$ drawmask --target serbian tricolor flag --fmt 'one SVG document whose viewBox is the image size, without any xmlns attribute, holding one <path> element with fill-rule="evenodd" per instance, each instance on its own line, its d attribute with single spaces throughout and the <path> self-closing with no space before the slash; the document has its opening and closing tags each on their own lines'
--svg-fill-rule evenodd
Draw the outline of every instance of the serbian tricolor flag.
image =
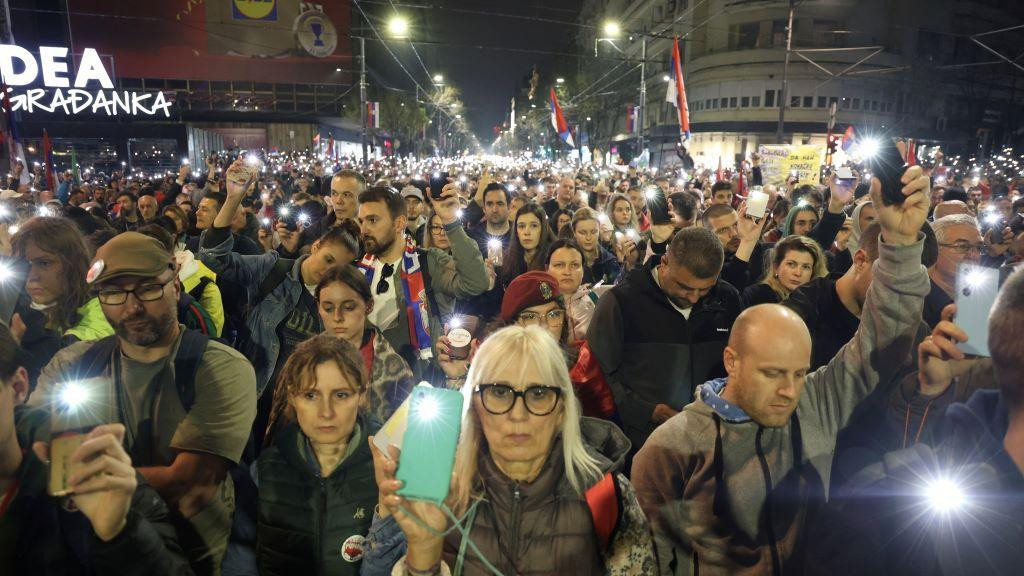
<svg viewBox="0 0 1024 576">
<path fill-rule="evenodd" d="M 639 125 L 638 118 L 639 107 L 638 107 L 631 104 L 627 106 L 626 129 L 626 133 L 633 134 L 639 133 L 638 132 Z"/>
<path fill-rule="evenodd" d="M 690 137 L 690 128 L 688 114 L 688 108 L 682 71 L 682 62 L 680 57 L 678 37 L 675 37 L 669 67 L 669 80 L 665 100 L 673 104 L 677 110 L 680 132 L 684 141 Z"/>
<path fill-rule="evenodd" d="M 560 138 L 570 146 L 575 147 L 571 131 L 566 121 L 561 108 L 557 100 L 554 88 L 550 90 L 551 108 L 551 122 L 553 127 L 558 134 Z"/>
<path fill-rule="evenodd" d="M 379 102 L 367 102 L 367 118 L 368 126 L 375 129 L 380 129 Z"/>
<path fill-rule="evenodd" d="M 851 124 L 845 131 L 842 138 L 841 143 L 841 147 L 844 152 L 849 150 L 849 149 L 854 143 L 855 139 L 854 128 Z"/>
</svg>

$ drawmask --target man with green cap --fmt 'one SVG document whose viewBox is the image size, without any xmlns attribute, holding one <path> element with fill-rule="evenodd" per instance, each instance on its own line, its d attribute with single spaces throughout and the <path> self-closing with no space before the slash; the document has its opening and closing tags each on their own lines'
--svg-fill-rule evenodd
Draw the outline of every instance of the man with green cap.
<svg viewBox="0 0 1024 576">
<path fill-rule="evenodd" d="M 218 574 L 228 541 L 234 504 L 234 489 L 227 471 L 241 458 L 256 411 L 255 374 L 249 361 L 236 351 L 178 323 L 176 305 L 181 290 L 172 257 L 155 238 L 129 231 L 116 236 L 98 250 L 86 277 L 116 335 L 100 341 L 77 343 L 59 352 L 40 375 L 38 387 L 27 403 L 45 411 L 64 385 L 72 381 L 92 383 L 99 398 L 110 402 L 115 419 L 126 427 L 125 444 L 133 465 L 167 502 L 182 546 L 197 574 Z"/>
</svg>

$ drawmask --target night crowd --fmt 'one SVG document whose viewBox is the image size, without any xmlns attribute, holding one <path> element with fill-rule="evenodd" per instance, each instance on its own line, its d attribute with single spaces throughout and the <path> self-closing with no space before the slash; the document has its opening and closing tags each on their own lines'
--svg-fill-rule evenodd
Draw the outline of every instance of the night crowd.
<svg viewBox="0 0 1024 576">
<path fill-rule="evenodd" d="M 893 202 L 876 176 L 841 179 L 826 169 L 821 184 L 765 182 L 757 155 L 736 171 L 667 170 L 490 157 L 341 161 L 308 153 L 233 152 L 171 174 L 60 173 L 54 185 L 18 164 L 0 194 L 0 573 L 13 575 L 532 574 L 639 575 L 662 574 L 1020 574 L 1024 552 L 1024 272 L 1014 271 L 1024 256 L 1024 178 L 940 170 L 939 162 L 901 168 Z M 400 449 L 372 441 L 420 382 L 461 391 L 467 403 L 445 507 L 400 496 Z M 990 310 L 961 321 L 956 304 L 965 268 L 998 273 L 1002 285 Z M 987 338 L 988 355 L 967 354 L 968 321 Z"/>
</svg>

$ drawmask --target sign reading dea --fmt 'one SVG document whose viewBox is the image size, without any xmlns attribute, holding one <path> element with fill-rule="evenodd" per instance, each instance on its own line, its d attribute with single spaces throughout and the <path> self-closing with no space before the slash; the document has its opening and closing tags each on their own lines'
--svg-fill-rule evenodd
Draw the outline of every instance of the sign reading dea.
<svg viewBox="0 0 1024 576">
<path fill-rule="evenodd" d="M 69 116 L 89 111 L 95 114 L 104 113 L 109 116 L 126 115 L 155 115 L 162 112 L 165 117 L 170 117 L 171 104 L 160 91 L 151 93 L 114 90 L 114 85 L 95 49 L 85 48 L 74 79 L 69 78 L 68 49 L 63 47 L 39 47 L 38 61 L 33 53 L 17 45 L 0 44 L 0 73 L 7 89 L 13 111 L 24 111 L 28 113 L 39 111 L 51 113 L 61 111 Z M 15 87 L 27 86 L 36 82 L 41 72 L 43 88 L 30 88 L 21 93 L 15 92 Z M 88 90 L 90 83 L 99 85 L 100 89 Z"/>
</svg>

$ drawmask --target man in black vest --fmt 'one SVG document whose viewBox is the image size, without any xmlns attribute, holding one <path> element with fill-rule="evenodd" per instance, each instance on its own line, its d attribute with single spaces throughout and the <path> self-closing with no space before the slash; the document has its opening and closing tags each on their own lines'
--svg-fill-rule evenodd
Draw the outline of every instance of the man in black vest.
<svg viewBox="0 0 1024 576">
<path fill-rule="evenodd" d="M 136 469 L 169 505 L 180 543 L 197 574 L 218 574 L 228 540 L 234 504 L 234 488 L 226 473 L 242 456 L 256 412 L 256 386 L 254 370 L 246 358 L 233 349 L 188 330 L 177 322 L 177 303 L 181 289 L 171 255 L 157 240 L 132 231 L 116 236 L 98 250 L 86 279 L 97 294 L 102 309 L 116 336 L 94 342 L 79 342 L 59 352 L 41 373 L 37 389 L 27 403 L 43 412 L 68 383 L 93 378 L 103 383 L 94 395 L 114 407 L 114 423 L 124 424 L 126 448 Z"/>
<path fill-rule="evenodd" d="M 654 428 L 674 415 L 693 399 L 693 388 L 708 379 L 725 375 L 720 356 L 728 342 L 731 326 L 741 310 L 737 289 L 719 279 L 724 259 L 724 250 L 713 232 L 704 228 L 686 228 L 677 233 L 670 243 L 664 256 L 651 257 L 645 266 L 633 270 L 626 280 L 611 290 L 600 300 L 590 325 L 587 340 L 613 392 L 625 431 L 632 442 L 634 451 L 639 449 Z"/>
</svg>

